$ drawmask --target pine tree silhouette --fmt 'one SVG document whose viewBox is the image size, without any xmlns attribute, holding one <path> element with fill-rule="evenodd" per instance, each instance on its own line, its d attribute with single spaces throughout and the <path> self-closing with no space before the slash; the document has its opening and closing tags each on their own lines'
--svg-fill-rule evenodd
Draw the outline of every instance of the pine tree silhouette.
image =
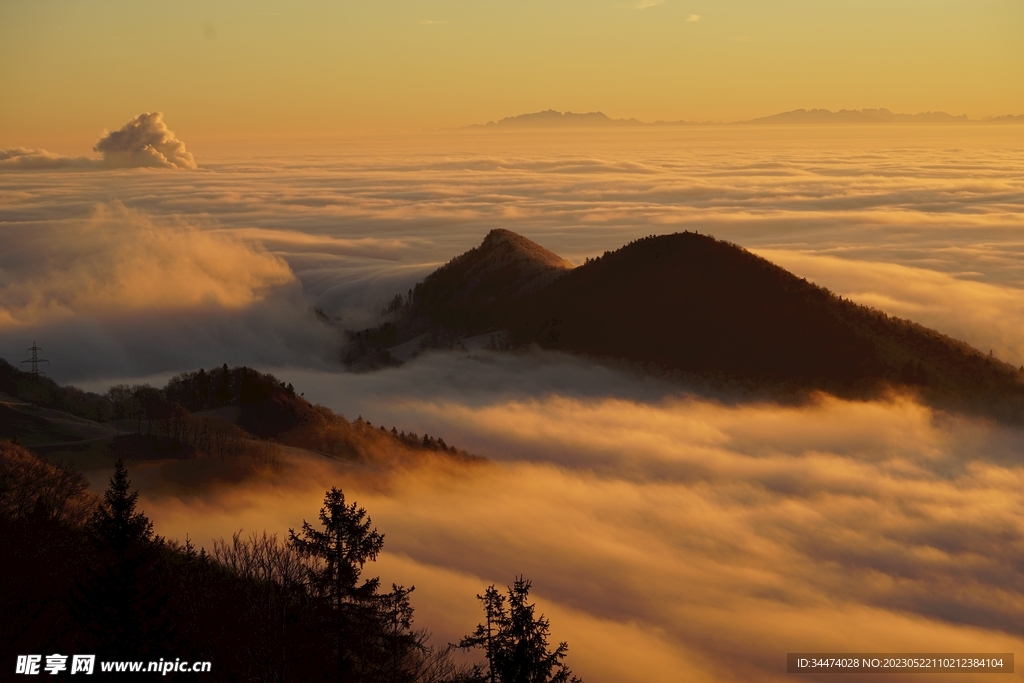
<svg viewBox="0 0 1024 683">
<path fill-rule="evenodd" d="M 507 590 L 507 609 L 505 605 L 506 598 L 491 585 L 482 596 L 476 596 L 484 605 L 486 622 L 478 625 L 473 634 L 462 639 L 458 645 L 462 648 L 480 648 L 485 650 L 488 664 L 488 682 L 493 683 L 582 683 L 562 661 L 567 654 L 568 644 L 562 641 L 553 651 L 549 651 L 550 622 L 544 615 L 535 616 L 535 605 L 527 600 L 532 583 L 520 575 Z"/>
<path fill-rule="evenodd" d="M 123 459 L 119 458 L 115 464 L 115 471 L 110 480 L 110 485 L 104 494 L 104 498 L 95 511 L 89 524 L 90 534 L 98 547 L 114 553 L 118 560 L 123 560 L 133 553 L 139 553 L 154 545 L 153 524 L 144 513 L 136 511 L 138 492 L 130 490 L 131 483 Z"/>
<path fill-rule="evenodd" d="M 484 650 L 488 667 L 488 683 L 496 683 L 496 654 L 503 646 L 507 634 L 502 632 L 502 626 L 507 623 L 508 617 L 505 607 L 505 597 L 492 585 L 485 590 L 484 595 L 476 595 L 477 599 L 482 602 L 485 612 L 485 622 L 478 625 L 472 634 L 463 638 L 459 644 L 460 648 L 479 648 Z"/>
<path fill-rule="evenodd" d="M 139 493 L 131 491 L 127 470 L 122 459 L 118 459 L 109 486 L 88 525 L 89 534 L 98 556 L 93 570 L 83 580 L 71 597 L 71 609 L 76 621 L 84 627 L 79 642 L 112 659 L 141 659 L 150 654 L 159 656 L 171 651 L 174 642 L 173 629 L 165 613 L 168 594 L 162 571 L 160 551 L 162 540 L 154 537 L 152 524 L 145 514 L 135 509 Z"/>
<path fill-rule="evenodd" d="M 346 504 L 344 492 L 333 486 L 327 493 L 319 515 L 323 530 L 316 529 L 308 522 L 304 521 L 300 532 L 289 529 L 289 542 L 312 562 L 307 573 L 311 593 L 325 599 L 331 610 L 327 617 L 336 635 L 338 681 L 354 680 L 356 673 L 357 646 L 364 626 L 372 620 L 374 600 L 380 583 L 377 576 L 360 582 L 362 569 L 366 562 L 375 560 L 383 546 L 384 536 L 373 529 L 364 509 L 357 507 L 356 503 Z"/>
</svg>

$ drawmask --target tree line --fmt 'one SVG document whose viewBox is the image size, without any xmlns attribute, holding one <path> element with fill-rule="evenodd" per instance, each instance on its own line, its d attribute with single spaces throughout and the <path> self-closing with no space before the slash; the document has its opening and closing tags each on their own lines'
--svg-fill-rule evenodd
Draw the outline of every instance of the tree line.
<svg viewBox="0 0 1024 683">
<path fill-rule="evenodd" d="M 18 445 L 0 440 L 0 555 L 8 578 L 0 592 L 0 611 L 17 617 L 0 623 L 0 639 L 6 652 L 96 653 L 101 659 L 144 660 L 172 656 L 213 662 L 213 671 L 198 678 L 213 681 L 333 681 L 349 683 L 565 683 L 577 681 L 565 665 L 566 643 L 548 647 L 549 623 L 528 600 L 530 583 L 519 576 L 504 597 L 491 585 L 482 597 L 485 621 L 457 644 L 432 646 L 427 631 L 415 627 L 410 587 L 395 585 L 385 590 L 377 577 L 364 576 L 364 569 L 379 556 L 385 542 L 366 512 L 336 487 L 327 491 L 316 522 L 305 521 L 283 540 L 264 532 L 215 542 L 210 552 L 160 537 L 139 505 L 123 460 L 118 460 L 102 499 L 91 495 L 82 476 L 67 466 L 49 463 Z M 483 662 L 459 665 L 453 655 L 457 648 L 483 650 Z"/>
<path fill-rule="evenodd" d="M 0 392 L 29 402 L 42 407 L 59 410 L 81 417 L 99 422 L 105 422 L 112 418 L 112 407 L 105 397 L 93 392 L 88 392 L 73 386 L 60 386 L 52 379 L 42 376 L 35 376 L 12 365 L 4 359 L 0 359 Z"/>
<path fill-rule="evenodd" d="M 269 374 L 244 366 L 203 369 L 181 373 L 171 378 L 163 388 L 145 384 L 117 384 L 102 395 L 84 391 L 72 386 L 60 386 L 48 378 L 31 376 L 0 359 L 0 391 L 43 407 L 53 408 L 99 422 L 115 421 L 119 429 L 146 435 L 147 440 L 125 435 L 115 438 L 111 451 L 129 458 L 175 457 L 179 458 L 202 457 L 229 458 L 252 456 L 261 461 L 274 462 L 277 444 L 290 445 L 344 458 L 372 458 L 376 454 L 399 449 L 438 453 L 471 461 L 473 457 L 438 437 L 374 425 L 360 417 L 352 422 L 324 406 L 308 402 L 293 386 Z M 16 432 L 2 434 L 15 438 Z"/>
<path fill-rule="evenodd" d="M 104 397 L 110 402 L 113 419 L 130 422 L 137 432 L 170 440 L 172 447 L 185 446 L 185 453 L 229 457 L 269 449 L 268 440 L 340 457 L 365 458 L 398 446 L 410 450 L 436 452 L 467 459 L 472 457 L 448 444 L 442 438 L 373 425 L 360 416 L 352 422 L 322 405 L 314 404 L 297 394 L 291 384 L 244 366 L 229 368 L 226 364 L 219 368 L 186 372 L 172 377 L 162 389 L 145 384 L 112 386 Z"/>
</svg>

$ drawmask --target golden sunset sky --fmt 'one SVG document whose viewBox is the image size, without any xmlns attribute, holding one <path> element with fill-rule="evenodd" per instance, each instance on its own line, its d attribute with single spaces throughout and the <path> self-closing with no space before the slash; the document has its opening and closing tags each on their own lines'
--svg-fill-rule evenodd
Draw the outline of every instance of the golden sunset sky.
<svg viewBox="0 0 1024 683">
<path fill-rule="evenodd" d="M 1024 4 L 1018 0 L 866 0 L 859 2 L 720 0 L 422 0 L 258 2 L 130 2 L 123 0 L 0 2 L 0 144 L 85 147 L 102 129 L 114 127 L 142 111 L 163 110 L 182 138 L 336 135 L 365 130 L 413 130 L 471 124 L 549 108 L 652 120 L 741 120 L 797 108 L 884 108 L 907 113 L 935 110 L 980 117 L 1024 112 Z"/>
</svg>

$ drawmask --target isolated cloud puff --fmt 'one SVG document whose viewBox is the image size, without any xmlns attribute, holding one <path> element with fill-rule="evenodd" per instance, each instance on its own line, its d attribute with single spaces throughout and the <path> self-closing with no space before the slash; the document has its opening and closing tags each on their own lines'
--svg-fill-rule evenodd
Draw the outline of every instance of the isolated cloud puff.
<svg viewBox="0 0 1024 683">
<path fill-rule="evenodd" d="M 120 129 L 106 134 L 95 144 L 94 151 L 103 153 L 103 165 L 117 167 L 155 167 L 189 169 L 197 168 L 193 155 L 186 150 L 184 143 L 177 138 L 164 122 L 162 112 L 149 112 L 140 114 L 131 120 Z"/>
<path fill-rule="evenodd" d="M 37 169 L 86 168 L 137 168 L 141 167 L 187 169 L 198 168 L 193 155 L 186 150 L 185 146 L 165 124 L 162 112 L 146 112 L 138 115 L 117 131 L 104 133 L 93 149 L 103 155 L 101 159 L 86 157 L 67 157 L 41 149 L 14 148 L 0 149 L 0 169 L 32 170 Z"/>
</svg>

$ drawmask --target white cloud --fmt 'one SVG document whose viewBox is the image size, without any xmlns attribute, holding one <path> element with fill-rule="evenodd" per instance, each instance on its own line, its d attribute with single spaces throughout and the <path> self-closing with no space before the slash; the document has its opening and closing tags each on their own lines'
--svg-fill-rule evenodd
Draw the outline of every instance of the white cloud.
<svg viewBox="0 0 1024 683">
<path fill-rule="evenodd" d="M 105 133 L 97 142 L 93 151 L 102 153 L 102 159 L 86 157 L 66 157 L 40 149 L 12 148 L 0 150 L 0 169 L 27 170 L 74 168 L 137 168 L 141 167 L 160 168 L 193 169 L 197 167 L 193 155 L 186 150 L 185 146 L 165 124 L 161 112 L 139 114 L 117 131 Z"/>
<path fill-rule="evenodd" d="M 690 14 L 687 18 L 686 22 L 696 22 L 700 21 L 700 15 L 692 14 Z"/>
<path fill-rule="evenodd" d="M 19 148 L 0 149 L 0 169 L 32 170 L 37 169 L 82 168 L 96 167 L 98 160 L 87 157 L 66 157 L 40 149 Z"/>
<path fill-rule="evenodd" d="M 291 282 L 294 276 L 286 263 L 258 246 L 232 236 L 203 231 L 185 223 L 160 224 L 148 216 L 118 204 L 98 205 L 89 220 L 49 230 L 45 236 L 38 233 L 7 236 L 6 249 L 0 260 L 4 280 L 0 286 L 0 325 L 31 325 L 57 317 L 111 313 L 163 311 L 207 307 L 240 309 L 262 298 L 269 288 Z M 44 254 L 36 249 L 44 239 L 53 241 Z"/>
<path fill-rule="evenodd" d="M 103 165 L 117 167 L 156 167 L 190 169 L 196 168 L 194 157 L 186 150 L 184 145 L 165 124 L 162 112 L 148 112 L 140 114 L 128 122 L 119 130 L 105 134 L 95 145 L 94 151 L 103 153 Z"/>
<path fill-rule="evenodd" d="M 316 515 L 325 488 L 336 483 L 368 510 L 388 540 L 378 569 L 387 580 L 416 585 L 417 625 L 434 629 L 440 643 L 459 639 L 479 621 L 473 594 L 525 572 L 554 628 L 553 639 L 570 641 L 570 665 L 589 682 L 786 681 L 779 659 L 787 649 L 1019 651 L 1023 608 L 1022 431 L 935 412 L 904 398 L 862 403 L 822 398 L 803 406 L 731 405 L 679 395 L 681 387 L 553 354 L 428 355 L 405 367 L 373 373 L 315 372 L 338 347 L 334 331 L 304 317 L 310 301 L 372 311 L 429 270 L 478 242 L 494 226 L 519 231 L 577 262 L 645 235 L 689 229 L 730 239 L 842 293 L 994 348 L 1022 349 L 1024 275 L 1024 177 L 1016 132 L 988 131 L 983 146 L 909 126 L 891 137 L 871 131 L 851 142 L 817 130 L 750 132 L 737 127 L 662 130 L 582 139 L 476 138 L 448 133 L 415 144 L 323 149 L 285 159 L 213 157 L 209 173 L 74 173 L 0 174 L 0 297 L 21 322 L 0 334 L 0 347 L 20 350 L 37 337 L 58 376 L 167 371 L 241 361 L 271 370 L 315 399 L 379 423 L 426 432 L 494 459 L 492 465 L 453 472 L 429 467 L 379 476 L 321 460 L 302 461 L 271 485 L 247 481 L 219 496 L 174 499 L 144 488 L 142 506 L 164 534 L 205 539 L 244 528 L 282 531 Z"/>
</svg>

